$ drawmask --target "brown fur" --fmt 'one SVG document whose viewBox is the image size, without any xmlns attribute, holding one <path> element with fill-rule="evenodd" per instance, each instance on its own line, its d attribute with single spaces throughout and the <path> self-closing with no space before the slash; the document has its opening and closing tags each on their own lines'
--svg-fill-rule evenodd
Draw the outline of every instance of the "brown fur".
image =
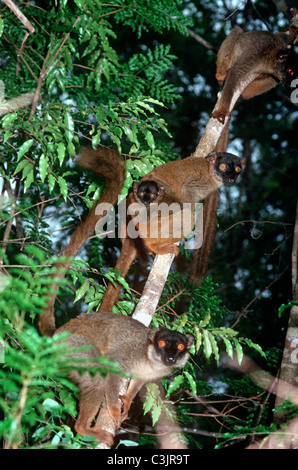
<svg viewBox="0 0 298 470">
<path fill-rule="evenodd" d="M 191 283 L 198 284 L 204 280 L 206 276 L 209 263 L 210 255 L 213 245 L 216 233 L 217 215 L 217 210 L 219 202 L 220 192 L 220 188 L 210 194 L 204 201 L 203 212 L 203 242 L 201 247 L 196 250 L 192 258 L 191 277 Z M 228 144 L 230 119 L 225 125 L 220 137 L 215 148 L 216 152 L 226 152 Z"/>
<path fill-rule="evenodd" d="M 242 81 L 243 83 L 250 73 L 255 73 L 259 76 L 246 87 L 242 94 L 243 99 L 249 99 L 265 92 L 276 86 L 278 82 L 285 78 L 285 71 L 284 62 L 278 59 L 278 53 L 283 50 L 288 50 L 292 48 L 293 42 L 292 37 L 286 33 L 272 33 L 265 31 L 257 31 L 245 33 L 240 27 L 235 27 L 222 44 L 218 52 L 217 61 L 216 78 L 221 85 L 224 84 L 219 107 L 211 116 L 224 123 L 225 117 L 229 115 L 231 100 L 234 92 Z"/>
<path fill-rule="evenodd" d="M 88 435 L 94 436 L 97 441 L 103 442 L 111 446 L 113 442 L 113 436 L 99 425 L 98 416 L 102 405 L 104 402 L 110 416 L 114 422 L 116 429 L 120 427 L 122 421 L 127 418 L 132 400 L 145 383 L 156 380 L 167 375 L 176 367 L 181 367 L 186 363 L 193 340 L 192 335 L 184 335 L 174 331 L 166 330 L 149 329 L 140 322 L 129 317 L 108 313 L 95 313 L 91 314 L 82 314 L 73 319 L 57 330 L 57 334 L 67 332 L 71 333 L 64 341 L 68 348 L 83 348 L 89 345 L 93 347 L 70 354 L 74 361 L 83 359 L 86 366 L 96 366 L 95 358 L 102 357 L 108 357 L 119 365 L 121 371 L 132 376 L 127 391 L 121 398 L 123 410 L 119 398 L 121 376 L 109 373 L 104 379 L 99 373 L 92 378 L 87 372 L 81 375 L 75 370 L 70 374 L 70 378 L 78 387 L 80 391 L 79 416 L 75 425 L 75 430 L 83 436 Z M 165 348 L 165 352 L 158 347 L 159 338 L 169 343 Z M 179 351 L 178 344 L 183 345 L 183 351 Z"/>
<path fill-rule="evenodd" d="M 142 241 L 148 253 L 161 254 L 173 253 L 178 255 L 178 247 L 176 243 L 189 234 L 184 232 L 179 218 L 184 216 L 188 223 L 186 225 L 192 228 L 195 220 L 195 204 L 203 200 L 210 194 L 218 189 L 223 183 L 215 169 L 216 159 L 224 154 L 213 152 L 205 158 L 189 157 L 181 161 L 172 162 L 159 166 L 140 180 L 139 185 L 144 181 L 151 180 L 163 187 L 163 193 L 158 199 L 158 203 L 176 204 L 178 219 L 171 213 L 168 219 L 168 212 L 164 217 L 160 212 L 149 220 L 153 203 L 143 207 L 145 216 L 143 220 L 132 214 L 129 224 L 134 224 L 140 235 L 138 242 Z M 121 273 L 128 272 L 131 264 L 137 255 L 137 251 L 130 253 L 131 244 L 125 239 L 116 267 Z M 111 310 L 118 298 L 120 287 L 109 286 L 103 300 L 103 305 L 100 310 Z M 167 222 L 169 226 L 168 236 L 162 236 L 162 230 Z M 135 185 L 134 190 L 129 199 L 131 203 L 136 203 L 135 194 L 137 188 Z M 189 203 L 189 208 L 181 209 L 183 203 Z M 239 165 L 245 164 L 239 158 Z M 177 228 L 178 235 L 174 232 Z"/>
<path fill-rule="evenodd" d="M 138 254 L 138 252 L 133 241 L 127 237 L 122 240 L 122 246 L 121 251 L 114 269 L 120 271 L 121 276 L 125 278 L 132 264 L 136 258 Z M 102 301 L 100 309 L 101 312 L 107 311 L 111 311 L 114 304 L 117 302 L 121 287 L 120 283 L 115 286 L 111 283 L 109 283 Z"/>
<path fill-rule="evenodd" d="M 205 199 L 209 194 L 217 189 L 222 183 L 215 175 L 213 171 L 213 165 L 208 162 L 206 158 L 189 157 L 181 161 L 171 162 L 160 166 L 140 180 L 140 184 L 145 180 L 152 180 L 164 187 L 164 194 L 161 198 L 160 202 L 168 205 L 176 204 L 177 221 L 175 223 L 175 217 L 171 212 L 169 219 L 169 236 L 163 238 L 161 234 L 164 227 L 167 222 L 168 213 L 165 214 L 165 220 L 161 214 L 151 218 L 151 225 L 149 226 L 147 218 L 142 225 L 142 222 L 137 224 L 140 235 L 148 251 L 155 254 L 162 254 L 173 253 L 177 255 L 179 250 L 176 243 L 189 234 L 183 233 L 180 219 L 181 215 L 185 217 L 190 221 L 189 225 L 193 228 L 194 220 L 194 211 L 196 203 Z M 181 212 L 182 204 L 186 203 L 192 204 L 188 213 L 185 208 Z M 153 229 L 158 236 L 157 238 L 150 236 Z M 175 236 L 175 227 L 181 235 Z M 148 208 L 153 208 L 149 204 Z"/>
</svg>

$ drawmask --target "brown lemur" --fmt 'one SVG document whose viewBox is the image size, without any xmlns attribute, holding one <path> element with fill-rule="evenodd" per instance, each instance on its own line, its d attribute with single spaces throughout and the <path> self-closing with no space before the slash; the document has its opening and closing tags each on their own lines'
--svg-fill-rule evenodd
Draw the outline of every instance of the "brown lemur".
<svg viewBox="0 0 298 470">
<path fill-rule="evenodd" d="M 149 217 L 140 220 L 132 214 L 130 223 L 135 224 L 139 234 L 138 243 L 143 243 L 143 251 L 156 254 L 178 253 L 178 247 L 175 243 L 186 237 L 178 217 L 178 227 L 174 226 L 175 222 L 173 212 L 166 212 L 164 217 L 158 210 L 151 219 L 151 207 L 155 203 L 160 207 L 164 202 L 168 206 L 175 205 L 175 210 L 182 212 L 186 211 L 187 217 L 193 222 L 195 205 L 224 184 L 234 184 L 245 166 L 245 159 L 241 159 L 230 153 L 219 153 L 214 151 L 204 158 L 189 157 L 179 161 L 170 162 L 159 166 L 141 179 L 139 183 L 135 184 L 129 198 L 130 203 L 143 203 Z M 127 236 L 123 241 L 123 248 L 118 259 L 115 269 L 120 271 L 124 277 L 138 253 L 133 241 Z M 111 310 L 117 299 L 120 288 L 109 283 L 99 311 Z M 163 236 L 162 228 L 165 222 L 169 223 L 167 236 Z M 151 221 L 153 226 L 153 235 L 151 231 Z M 185 208 L 186 203 L 190 205 Z"/>
<path fill-rule="evenodd" d="M 223 87 L 220 99 L 219 107 L 212 113 L 212 117 L 224 122 L 229 113 L 231 100 L 235 90 L 243 83 L 244 84 L 248 80 L 247 85 L 241 95 L 243 99 L 249 99 L 268 91 L 274 87 L 280 82 L 286 87 L 290 88 L 292 80 L 297 76 L 298 71 L 297 56 L 294 51 L 293 47 L 297 40 L 297 29 L 289 27 L 289 32 L 272 33 L 267 31 L 254 31 L 245 33 L 241 28 L 237 26 L 231 32 L 223 42 L 218 52 L 217 59 L 216 78 Z M 258 75 L 251 83 L 248 77 L 253 73 Z"/>
<path fill-rule="evenodd" d="M 94 436 L 96 440 L 112 447 L 114 439 L 113 435 L 99 425 L 98 419 L 101 406 L 103 402 L 117 429 L 127 417 L 133 399 L 140 390 L 144 384 L 161 378 L 171 373 L 174 368 L 184 366 L 189 356 L 189 351 L 193 342 L 193 336 L 166 329 L 150 329 L 135 319 L 118 314 L 101 312 L 103 313 L 81 314 L 58 329 L 55 333 L 71 332 L 69 336 L 63 341 L 71 348 L 81 348 L 90 345 L 94 348 L 70 354 L 75 359 L 87 359 L 87 366 L 95 365 L 94 358 L 105 356 L 117 362 L 122 372 L 131 376 L 126 393 L 119 397 L 119 392 L 122 376 L 110 373 L 103 379 L 99 372 L 92 379 L 87 372 L 82 375 L 75 371 L 71 372 L 70 378 L 78 387 L 80 392 L 79 409 L 79 415 L 75 425 L 75 430 L 80 434 Z"/>
<path fill-rule="evenodd" d="M 85 346 L 93 346 L 93 348 L 75 353 L 71 352 L 73 359 L 83 358 L 88 360 L 89 365 L 95 365 L 93 359 L 100 356 L 106 356 L 118 363 L 122 372 L 133 376 L 129 383 L 127 391 L 121 398 L 123 409 L 118 397 L 120 384 L 120 376 L 109 373 L 104 380 L 99 373 L 92 379 L 88 373 L 81 375 L 74 370 L 70 375 L 71 380 L 76 383 L 80 391 L 79 410 L 79 415 L 75 425 L 76 430 L 79 434 L 95 436 L 96 440 L 112 446 L 114 437 L 98 425 L 97 418 L 103 401 L 117 428 L 127 416 L 132 400 L 144 384 L 169 374 L 174 368 L 184 366 L 189 356 L 189 352 L 193 339 L 191 335 L 184 335 L 178 332 L 165 329 L 150 329 L 134 319 L 111 313 L 103 313 L 81 314 L 56 330 L 55 322 L 54 305 L 58 287 L 55 283 L 46 308 L 40 319 L 40 329 L 43 335 L 50 336 L 67 331 L 71 334 L 64 340 L 68 348 L 79 348 Z M 125 168 L 118 152 L 105 148 L 91 149 L 83 148 L 77 160 L 78 164 L 88 169 L 104 175 L 107 180 L 107 187 L 104 193 L 86 218 L 77 228 L 72 236 L 68 246 L 61 251 L 60 257 L 74 257 L 94 230 L 95 226 L 103 215 L 96 215 L 96 205 L 102 203 L 116 204 L 125 179 Z M 70 261 L 59 261 L 56 266 L 64 270 L 54 276 L 62 279 L 66 268 L 70 265 Z"/>
</svg>

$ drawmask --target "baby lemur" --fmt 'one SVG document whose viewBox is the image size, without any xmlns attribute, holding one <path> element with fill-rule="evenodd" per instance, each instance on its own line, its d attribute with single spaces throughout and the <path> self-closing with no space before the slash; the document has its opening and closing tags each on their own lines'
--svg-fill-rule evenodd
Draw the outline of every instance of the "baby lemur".
<svg viewBox="0 0 298 470">
<path fill-rule="evenodd" d="M 94 348 L 72 354 L 72 357 L 87 359 L 89 364 L 93 366 L 92 359 L 102 356 L 108 357 L 118 363 L 122 372 L 134 376 L 130 380 L 127 392 L 121 396 L 122 406 L 119 400 L 119 392 L 121 376 L 113 374 L 109 374 L 103 379 L 99 373 L 92 378 L 88 373 L 81 375 L 74 370 L 69 377 L 80 389 L 79 416 L 74 427 L 79 434 L 95 436 L 96 440 L 112 446 L 114 437 L 97 425 L 97 419 L 102 403 L 105 402 L 108 412 L 114 421 L 117 428 L 127 417 L 132 400 L 145 383 L 156 380 L 169 374 L 174 368 L 184 366 L 189 356 L 189 352 L 194 337 L 166 329 L 152 329 L 148 328 L 138 321 L 128 317 L 111 313 L 95 313 L 91 314 L 82 314 L 67 323 L 56 331 L 57 334 L 67 331 L 71 334 L 64 340 L 70 348 L 80 348 L 90 345 Z"/>
<path fill-rule="evenodd" d="M 133 193 L 135 201 L 142 203 L 146 206 L 154 202 L 159 202 L 164 194 L 165 190 L 164 186 L 158 185 L 154 180 L 145 179 L 139 183 L 133 182 Z"/>
<path fill-rule="evenodd" d="M 266 31 L 254 31 L 245 33 L 241 28 L 237 26 L 231 32 L 223 42 L 218 52 L 217 61 L 216 78 L 220 85 L 224 85 L 222 92 L 218 109 L 213 112 L 211 116 L 223 122 L 229 113 L 231 100 L 235 90 L 248 79 L 251 73 L 258 74 L 257 78 L 247 85 L 241 96 L 245 99 L 250 99 L 271 89 L 280 82 L 286 87 L 290 87 L 292 81 L 298 73 L 297 56 L 293 50 L 293 46 L 296 41 L 296 31 L 290 30 L 290 34 L 286 33 L 273 33 Z"/>
</svg>

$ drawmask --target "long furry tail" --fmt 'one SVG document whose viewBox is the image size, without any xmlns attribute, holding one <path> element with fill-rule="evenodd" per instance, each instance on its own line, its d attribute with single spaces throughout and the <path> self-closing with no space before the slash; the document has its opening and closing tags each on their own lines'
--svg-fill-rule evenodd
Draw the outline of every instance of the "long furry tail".
<svg viewBox="0 0 298 470">
<path fill-rule="evenodd" d="M 216 231 L 217 211 L 219 200 L 220 190 L 216 190 L 205 199 L 203 209 L 203 243 L 201 247 L 197 249 L 194 255 L 191 270 L 191 282 L 194 284 L 198 284 L 202 282 L 206 276 L 208 268 L 210 255 L 214 242 Z M 229 134 L 229 127 L 230 119 L 224 128 L 215 148 L 215 151 L 220 152 L 226 152 Z"/>
<path fill-rule="evenodd" d="M 122 240 L 122 245 L 121 252 L 116 265 L 114 269 L 119 270 L 122 277 L 125 278 L 133 262 L 136 258 L 138 253 L 133 240 L 127 237 Z M 99 310 L 101 312 L 108 312 L 112 311 L 112 307 L 117 303 L 121 287 L 122 286 L 118 283 L 113 284 L 109 282 Z"/>
<path fill-rule="evenodd" d="M 106 179 L 106 189 L 100 198 L 89 213 L 85 220 L 78 226 L 73 234 L 69 243 L 60 253 L 60 257 L 75 257 L 81 248 L 94 230 L 97 223 L 103 216 L 102 214 L 96 215 L 96 209 L 97 205 L 103 203 L 108 203 L 114 206 L 118 200 L 118 196 L 123 186 L 125 179 L 125 168 L 122 160 L 118 152 L 111 149 L 99 147 L 95 150 L 91 148 L 82 148 L 76 162 L 81 166 L 96 173 L 103 175 Z M 49 296 L 47 306 L 40 318 L 39 328 L 42 334 L 47 336 L 51 336 L 56 332 L 54 307 L 57 292 L 60 284 L 52 283 L 52 292 Z M 55 266 L 60 270 L 53 276 L 62 280 L 65 276 L 65 272 L 70 265 L 70 261 L 60 261 Z"/>
</svg>

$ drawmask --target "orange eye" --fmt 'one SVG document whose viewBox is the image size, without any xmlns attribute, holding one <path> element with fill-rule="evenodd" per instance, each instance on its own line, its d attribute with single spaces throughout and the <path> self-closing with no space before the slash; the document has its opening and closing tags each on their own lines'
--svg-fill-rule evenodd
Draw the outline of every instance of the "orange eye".
<svg viewBox="0 0 298 470">
<path fill-rule="evenodd" d="M 150 198 L 153 198 L 151 199 L 155 198 L 155 194 L 153 193 L 151 193 L 150 196 Z"/>
<path fill-rule="evenodd" d="M 226 169 L 226 165 L 223 163 L 219 165 L 219 169 L 224 171 Z"/>
<path fill-rule="evenodd" d="M 165 343 L 166 345 L 165 341 L 161 340 L 158 342 L 158 346 L 161 348 L 165 347 Z"/>
<path fill-rule="evenodd" d="M 294 73 L 293 68 L 292 70 L 291 68 L 287 70 L 287 73 L 290 75 L 294 75 Z"/>
<path fill-rule="evenodd" d="M 238 174 L 241 170 L 241 169 L 238 165 L 235 169 L 235 170 Z"/>
<path fill-rule="evenodd" d="M 183 351 L 185 347 L 184 344 L 180 343 L 180 345 L 179 343 L 177 347 L 179 351 Z"/>
</svg>

